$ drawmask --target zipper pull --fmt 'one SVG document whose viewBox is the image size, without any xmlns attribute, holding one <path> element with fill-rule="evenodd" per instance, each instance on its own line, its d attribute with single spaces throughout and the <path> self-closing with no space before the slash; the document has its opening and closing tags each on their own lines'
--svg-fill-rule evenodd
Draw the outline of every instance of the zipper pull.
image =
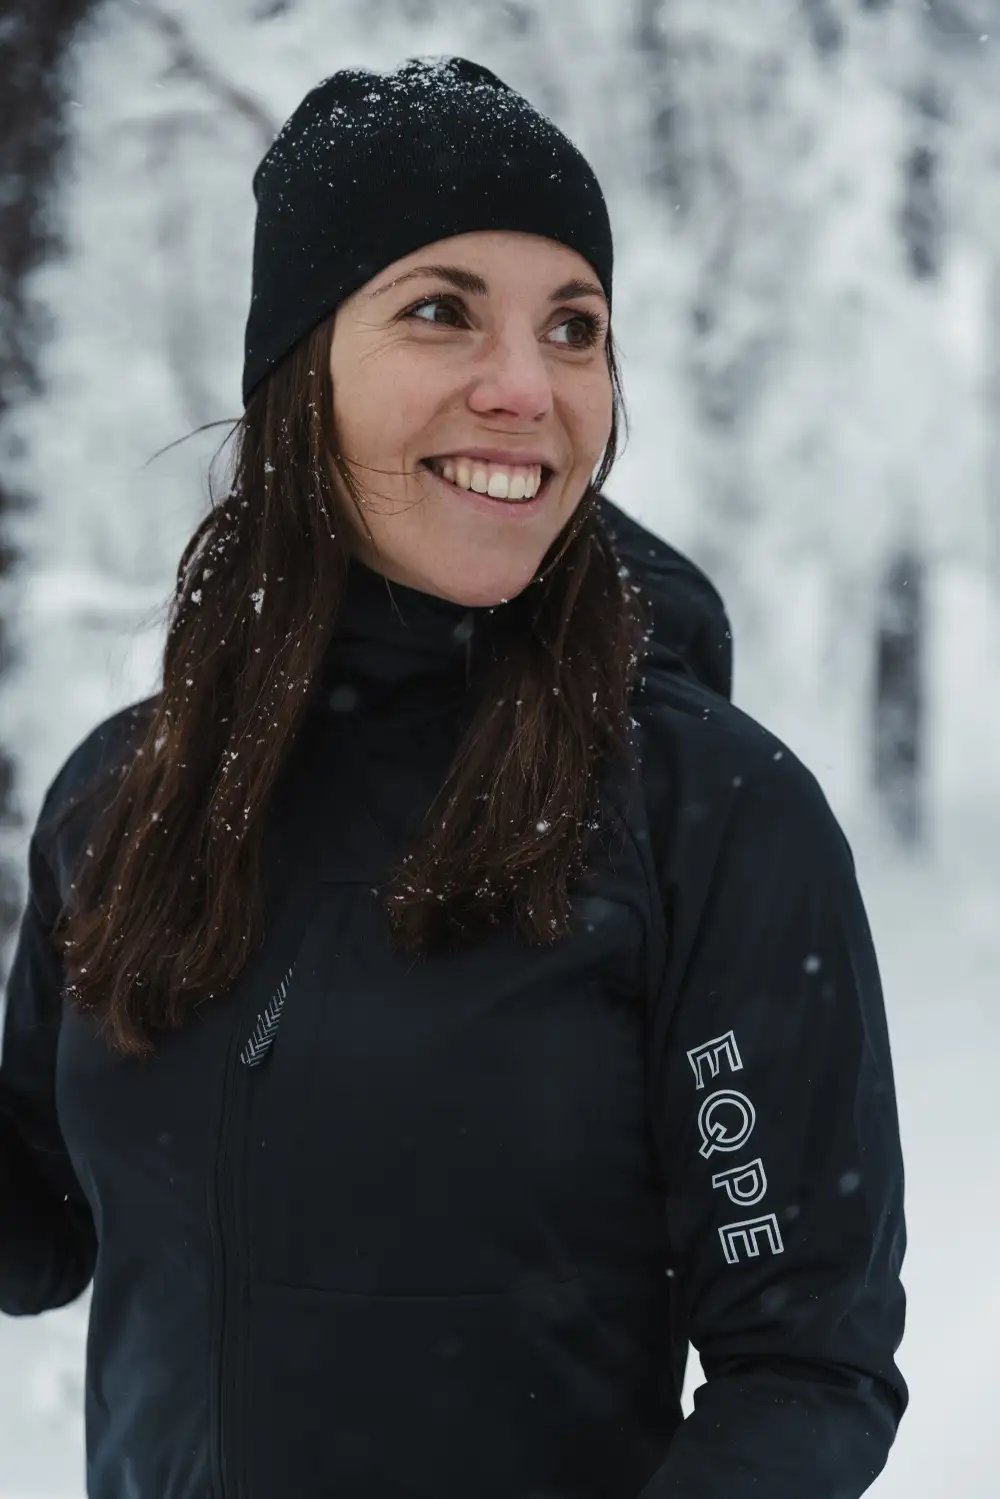
<svg viewBox="0 0 1000 1499">
<path fill-rule="evenodd" d="M 283 1010 L 294 963 L 280 983 L 276 992 L 264 1010 L 258 1017 L 254 1031 L 240 1055 L 240 1059 L 243 1064 L 252 1067 L 260 1064 L 268 1054 L 273 1043 Z"/>
</svg>

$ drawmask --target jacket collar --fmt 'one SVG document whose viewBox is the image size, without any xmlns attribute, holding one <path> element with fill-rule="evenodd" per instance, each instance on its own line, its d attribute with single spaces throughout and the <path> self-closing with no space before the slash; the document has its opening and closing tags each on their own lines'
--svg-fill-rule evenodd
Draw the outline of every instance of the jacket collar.
<svg viewBox="0 0 1000 1499">
<path fill-rule="evenodd" d="M 366 688 L 386 689 L 443 679 L 460 686 L 471 677 L 474 654 L 484 642 L 493 610 L 469 608 L 391 581 L 353 559 L 349 568 L 338 621 L 324 661 L 320 692 L 329 704 L 332 693 L 335 712 L 337 693 Z"/>
</svg>

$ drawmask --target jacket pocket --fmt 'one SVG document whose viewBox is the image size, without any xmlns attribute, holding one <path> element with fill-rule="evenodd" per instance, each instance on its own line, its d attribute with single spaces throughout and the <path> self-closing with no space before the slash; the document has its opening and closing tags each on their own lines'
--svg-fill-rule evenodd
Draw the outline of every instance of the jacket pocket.
<svg viewBox="0 0 1000 1499">
<path fill-rule="evenodd" d="M 285 1492 L 302 1499 L 327 1499 L 334 1493 L 384 1499 L 632 1499 L 665 1447 L 664 1436 L 643 1428 L 634 1413 L 634 1385 L 641 1360 L 620 1326 L 605 1325 L 578 1277 L 564 1282 L 537 1282 L 494 1294 L 367 1296 L 266 1284 L 252 1286 L 246 1415 L 248 1499 L 272 1499 Z"/>
</svg>

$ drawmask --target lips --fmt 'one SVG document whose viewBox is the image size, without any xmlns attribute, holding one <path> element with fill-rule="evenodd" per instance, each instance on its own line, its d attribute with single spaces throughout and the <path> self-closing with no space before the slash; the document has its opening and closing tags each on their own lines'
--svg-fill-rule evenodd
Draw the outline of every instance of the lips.
<svg viewBox="0 0 1000 1499">
<path fill-rule="evenodd" d="M 459 448 L 426 455 L 423 461 L 439 461 L 450 459 L 456 462 L 463 459 L 474 465 L 479 463 L 504 466 L 549 468 L 548 455 L 536 450 L 520 452 L 471 448 L 467 450 Z"/>
</svg>

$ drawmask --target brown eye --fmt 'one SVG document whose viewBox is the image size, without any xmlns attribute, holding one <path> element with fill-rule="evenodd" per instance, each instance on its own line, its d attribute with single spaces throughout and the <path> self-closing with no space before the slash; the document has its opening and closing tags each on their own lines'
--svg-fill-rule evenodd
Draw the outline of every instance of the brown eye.
<svg viewBox="0 0 1000 1499">
<path fill-rule="evenodd" d="M 599 318 L 588 312 L 576 313 L 560 325 L 559 328 L 566 328 L 575 323 L 581 325 L 583 330 L 582 336 L 571 342 L 566 346 L 578 349 L 586 349 L 591 347 L 598 341 L 603 326 Z"/>
<path fill-rule="evenodd" d="M 460 304 L 456 305 L 456 299 L 446 296 L 425 299 L 409 309 L 403 314 L 403 318 L 410 318 L 422 321 L 432 325 L 437 322 L 437 318 L 416 318 L 416 314 L 427 308 L 433 308 L 441 306 L 447 307 L 453 313 L 460 311 Z"/>
</svg>

